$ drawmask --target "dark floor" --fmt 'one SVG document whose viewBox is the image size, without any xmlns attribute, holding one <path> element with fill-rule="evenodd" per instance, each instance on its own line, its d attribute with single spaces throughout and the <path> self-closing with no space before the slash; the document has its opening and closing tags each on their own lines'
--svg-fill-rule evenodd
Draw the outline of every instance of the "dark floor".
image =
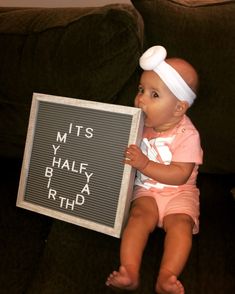
<svg viewBox="0 0 235 294">
<path fill-rule="evenodd" d="M 3 174 L 0 186 L 1 203 L 0 208 L 0 294 L 73 294 L 114 293 L 104 285 L 106 276 L 119 265 L 119 250 L 120 240 L 115 238 L 43 216 L 20 208 L 16 208 L 15 204 L 16 200 L 21 162 L 13 160 L 0 160 Z M 199 184 L 201 192 L 201 221 L 200 233 L 193 240 L 193 248 L 187 265 L 181 277 L 186 289 L 186 294 L 230 294 L 235 293 L 235 202 L 230 191 L 235 185 L 235 175 L 204 175 L 199 176 Z M 141 276 L 141 287 L 133 293 L 140 294 L 154 294 L 154 283 L 162 252 L 164 232 L 158 230 L 151 235 L 144 255 Z"/>
</svg>

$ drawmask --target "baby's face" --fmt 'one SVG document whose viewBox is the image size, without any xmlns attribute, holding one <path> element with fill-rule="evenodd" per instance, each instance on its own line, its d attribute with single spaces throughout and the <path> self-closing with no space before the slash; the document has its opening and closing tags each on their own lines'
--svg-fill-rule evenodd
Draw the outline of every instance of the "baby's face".
<svg viewBox="0 0 235 294">
<path fill-rule="evenodd" d="M 141 77 L 140 82 L 139 89 L 135 99 L 135 106 L 142 109 L 145 115 L 145 126 L 154 128 L 157 131 L 162 131 L 167 130 L 170 125 L 174 122 L 175 116 L 175 111 L 179 100 L 177 99 L 164 83 L 154 71 L 144 71 Z"/>
</svg>

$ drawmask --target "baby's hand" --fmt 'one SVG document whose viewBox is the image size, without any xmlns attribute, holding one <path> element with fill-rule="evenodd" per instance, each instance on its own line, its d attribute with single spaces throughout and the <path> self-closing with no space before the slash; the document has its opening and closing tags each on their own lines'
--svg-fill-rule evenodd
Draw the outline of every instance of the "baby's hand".
<svg viewBox="0 0 235 294">
<path fill-rule="evenodd" d="M 126 149 L 125 158 L 125 163 L 130 165 L 135 168 L 141 171 L 142 170 L 146 167 L 149 161 L 148 157 L 145 155 L 143 153 L 139 147 L 135 145 L 131 145 Z"/>
</svg>

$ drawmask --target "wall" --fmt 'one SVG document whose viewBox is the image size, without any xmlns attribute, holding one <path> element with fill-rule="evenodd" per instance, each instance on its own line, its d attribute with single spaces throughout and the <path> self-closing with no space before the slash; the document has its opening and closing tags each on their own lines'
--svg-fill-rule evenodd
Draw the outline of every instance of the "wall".
<svg viewBox="0 0 235 294">
<path fill-rule="evenodd" d="M 95 6 L 100 6 L 112 3 L 130 3 L 130 0 L 79 0 L 0 0 L 0 7 L 74 7 Z"/>
</svg>

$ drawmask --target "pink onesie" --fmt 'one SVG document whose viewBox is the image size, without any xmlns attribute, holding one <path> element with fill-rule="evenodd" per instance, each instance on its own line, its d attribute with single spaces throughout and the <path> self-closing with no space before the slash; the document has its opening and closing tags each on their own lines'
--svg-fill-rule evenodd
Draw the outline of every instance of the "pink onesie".
<svg viewBox="0 0 235 294">
<path fill-rule="evenodd" d="M 145 128 L 141 145 L 141 150 L 150 160 L 164 164 L 169 164 L 172 162 L 184 162 L 195 163 L 194 170 L 186 183 L 179 186 L 166 185 L 155 181 L 149 178 L 137 171 L 137 176 L 136 176 L 133 200 L 145 196 L 154 198 L 157 203 L 159 214 L 159 227 L 163 227 L 163 219 L 166 215 L 178 213 L 183 213 L 191 216 L 195 224 L 193 230 L 194 235 L 199 232 L 199 191 L 196 186 L 196 182 L 198 171 L 198 167 L 202 162 L 203 152 L 200 143 L 200 137 L 198 132 L 188 117 L 185 114 L 183 118 L 175 128 L 163 134 L 158 133 L 151 128 Z"/>
</svg>

